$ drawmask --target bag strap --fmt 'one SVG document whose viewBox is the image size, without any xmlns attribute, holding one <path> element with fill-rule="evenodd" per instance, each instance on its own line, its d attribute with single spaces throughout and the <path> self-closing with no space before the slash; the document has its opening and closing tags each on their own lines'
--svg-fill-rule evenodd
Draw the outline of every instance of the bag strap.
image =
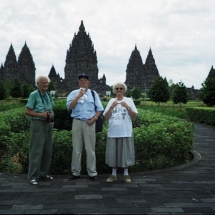
<svg viewBox="0 0 215 215">
<path fill-rule="evenodd" d="M 38 88 L 38 92 L 41 98 L 43 104 L 45 108 L 46 109 L 47 109 L 44 102 L 43 98 L 39 89 Z M 49 92 L 50 91 L 46 91 L 44 92 L 48 95 L 51 102 L 53 101 L 51 96 Z"/>
<path fill-rule="evenodd" d="M 94 100 L 95 111 L 97 112 L 97 109 L 95 103 L 95 94 L 93 90 L 91 90 L 92 95 Z"/>
</svg>

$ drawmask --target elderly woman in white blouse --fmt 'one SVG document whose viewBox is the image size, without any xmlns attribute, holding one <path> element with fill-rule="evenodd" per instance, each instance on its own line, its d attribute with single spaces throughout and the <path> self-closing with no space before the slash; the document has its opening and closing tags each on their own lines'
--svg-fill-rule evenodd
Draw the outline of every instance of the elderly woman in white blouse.
<svg viewBox="0 0 215 215">
<path fill-rule="evenodd" d="M 123 82 L 118 82 L 113 85 L 113 91 L 116 95 L 116 98 L 112 98 L 107 105 L 105 110 L 103 114 L 105 118 L 108 122 L 108 130 L 106 146 L 106 164 L 112 167 L 112 173 L 106 180 L 106 182 L 112 182 L 117 180 L 117 168 L 119 167 L 124 168 L 124 175 L 123 180 L 127 183 L 131 182 L 131 179 L 128 173 L 128 167 L 135 164 L 135 158 L 134 143 L 132 131 L 132 122 L 131 118 L 136 118 L 138 112 L 134 103 L 132 99 L 124 96 L 127 89 L 127 87 Z"/>
</svg>

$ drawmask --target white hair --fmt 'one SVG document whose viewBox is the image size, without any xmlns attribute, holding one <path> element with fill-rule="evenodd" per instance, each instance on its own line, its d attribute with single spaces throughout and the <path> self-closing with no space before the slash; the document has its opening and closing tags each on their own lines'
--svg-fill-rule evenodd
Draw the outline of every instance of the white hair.
<svg viewBox="0 0 215 215">
<path fill-rule="evenodd" d="M 35 80 L 35 84 L 37 87 L 37 83 L 40 82 L 41 78 L 46 78 L 50 84 L 50 80 L 49 77 L 41 75 L 42 76 L 38 76 Z"/>
<path fill-rule="evenodd" d="M 115 86 L 120 85 L 122 85 L 124 89 L 125 93 L 127 90 L 127 85 L 125 83 L 121 82 L 118 82 L 114 84 L 113 87 L 113 93 L 117 94 L 116 93 L 115 90 Z"/>
</svg>

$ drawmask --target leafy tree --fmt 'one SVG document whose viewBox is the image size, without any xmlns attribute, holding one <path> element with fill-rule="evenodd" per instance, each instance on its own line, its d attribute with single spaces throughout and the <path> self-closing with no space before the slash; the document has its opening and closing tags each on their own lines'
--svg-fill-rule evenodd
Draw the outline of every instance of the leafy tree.
<svg viewBox="0 0 215 215">
<path fill-rule="evenodd" d="M 5 80 L 4 84 L 6 91 L 6 97 L 7 99 L 10 95 L 11 90 L 13 86 L 13 84 L 11 80 L 7 79 L 8 80 Z"/>
<path fill-rule="evenodd" d="M 14 79 L 14 84 L 11 90 L 10 95 L 15 98 L 22 97 L 22 91 L 21 84 L 17 78 Z"/>
<path fill-rule="evenodd" d="M 176 86 L 176 84 L 172 81 L 174 80 L 170 79 L 168 84 L 169 86 L 170 98 L 172 98 L 174 89 Z"/>
<path fill-rule="evenodd" d="M 142 93 L 140 89 L 138 87 L 134 87 L 131 91 L 131 96 L 135 99 L 137 99 L 141 97 L 141 93 Z"/>
<path fill-rule="evenodd" d="M 170 88 L 171 87 L 174 85 L 175 85 L 172 79 L 170 79 L 168 84 Z"/>
<path fill-rule="evenodd" d="M 23 94 L 22 92 L 22 97 L 27 98 L 28 98 L 28 97 L 30 93 L 30 86 L 28 85 L 24 82 L 22 85 L 22 90 Z"/>
<path fill-rule="evenodd" d="M 215 105 L 215 69 L 212 68 L 214 67 L 212 67 L 207 78 L 206 79 L 202 84 L 202 88 L 200 90 L 200 97 L 205 104 L 210 107 L 211 107 Z"/>
<path fill-rule="evenodd" d="M 184 82 L 179 81 L 181 82 L 177 83 L 173 91 L 173 95 L 172 100 L 173 98 L 173 103 L 176 104 L 180 103 L 180 109 L 181 107 L 181 103 L 182 103 L 186 104 L 188 100 L 188 95 L 186 86 L 182 83 Z"/>
<path fill-rule="evenodd" d="M 29 88 L 29 93 L 33 92 L 36 88 L 35 86 L 30 85 Z"/>
<path fill-rule="evenodd" d="M 6 89 L 4 84 L 1 80 L 0 83 L 0 100 L 4 100 L 6 97 Z"/>
<path fill-rule="evenodd" d="M 169 100 L 170 96 L 168 83 L 165 77 L 164 79 L 160 76 L 158 76 L 155 80 L 151 86 L 148 91 L 148 97 L 149 97 L 151 101 L 158 103 L 158 107 L 160 104 L 160 102 L 164 102 L 165 103 Z"/>
<path fill-rule="evenodd" d="M 126 92 L 125 93 L 126 98 L 127 97 L 131 97 L 131 90 L 129 89 L 128 88 Z"/>
<path fill-rule="evenodd" d="M 147 90 L 145 90 L 145 91 L 142 95 L 144 102 L 146 102 L 147 98 Z"/>
</svg>

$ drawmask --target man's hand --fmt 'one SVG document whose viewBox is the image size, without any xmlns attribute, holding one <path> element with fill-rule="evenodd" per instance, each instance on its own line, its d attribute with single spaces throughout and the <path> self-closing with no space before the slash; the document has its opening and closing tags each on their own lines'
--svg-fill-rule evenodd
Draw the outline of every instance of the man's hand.
<svg viewBox="0 0 215 215">
<path fill-rule="evenodd" d="M 86 90 L 85 88 L 81 88 L 79 93 L 78 96 L 79 98 L 83 96 L 85 94 Z"/>
<path fill-rule="evenodd" d="M 90 119 L 87 121 L 88 126 L 89 125 L 93 125 L 93 124 L 96 120 L 94 117 Z"/>
</svg>

